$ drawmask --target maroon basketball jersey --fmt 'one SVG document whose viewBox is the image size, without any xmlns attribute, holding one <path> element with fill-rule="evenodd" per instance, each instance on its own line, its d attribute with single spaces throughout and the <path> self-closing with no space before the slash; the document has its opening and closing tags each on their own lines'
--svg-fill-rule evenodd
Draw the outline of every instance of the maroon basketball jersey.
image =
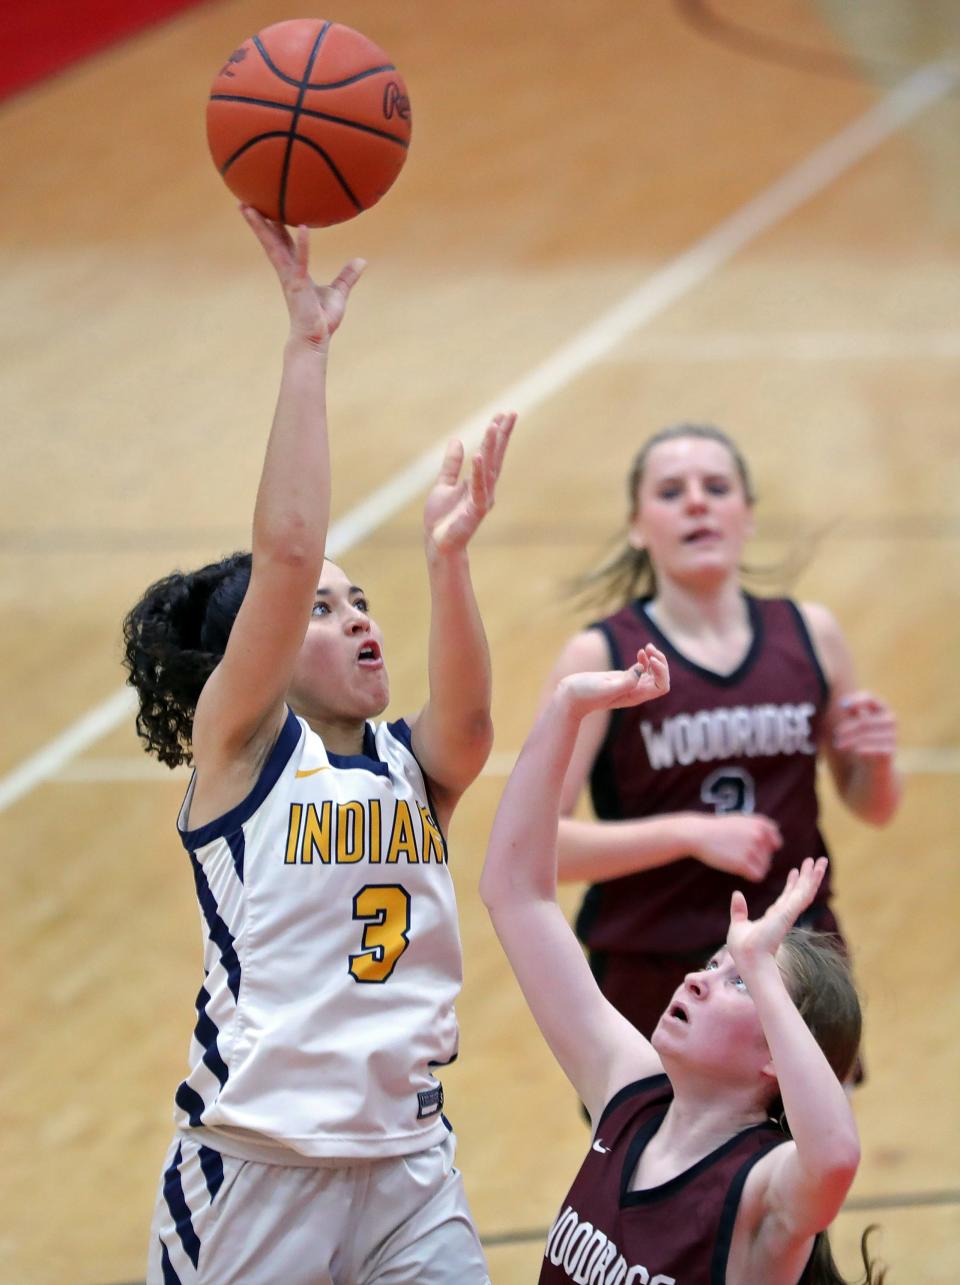
<svg viewBox="0 0 960 1285">
<path fill-rule="evenodd" d="M 788 870 L 806 858 L 827 853 L 819 828 L 815 786 L 817 746 L 829 691 L 801 613 L 791 600 L 746 597 L 753 639 L 744 660 L 731 675 L 717 675 L 680 654 L 645 611 L 649 598 L 633 602 L 598 624 L 608 641 L 612 668 L 627 668 L 640 647 L 652 642 L 665 652 L 672 670 L 669 694 L 633 709 L 615 711 L 589 778 L 597 818 L 618 820 L 687 811 L 760 813 L 778 822 L 783 841 L 763 882 L 753 883 L 713 869 L 692 857 L 592 886 L 577 919 L 578 934 L 593 950 L 695 955 L 725 941 L 732 889 L 742 889 L 753 917 L 762 913 L 782 889 Z M 829 872 L 818 892 L 818 903 L 829 898 Z"/>
<path fill-rule="evenodd" d="M 687 1285 L 724 1285 L 732 1233 L 744 1183 L 752 1165 L 771 1149 L 787 1139 L 771 1122 L 760 1124 L 738 1134 L 684 1172 L 659 1187 L 631 1192 L 630 1182 L 641 1155 L 663 1119 L 673 1094 L 668 1079 L 662 1074 L 628 1085 L 611 1100 L 600 1117 L 595 1140 L 548 1234 L 539 1285 Z"/>
</svg>

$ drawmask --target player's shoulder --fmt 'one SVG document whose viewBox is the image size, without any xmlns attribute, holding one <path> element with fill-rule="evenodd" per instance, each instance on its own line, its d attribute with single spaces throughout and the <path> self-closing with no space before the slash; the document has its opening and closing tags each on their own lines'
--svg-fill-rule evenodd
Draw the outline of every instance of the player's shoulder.
<svg viewBox="0 0 960 1285">
<path fill-rule="evenodd" d="M 823 604 L 817 602 L 799 601 L 796 606 L 808 627 L 814 634 L 828 636 L 833 633 L 842 636 L 839 623 L 831 610 Z"/>
<path fill-rule="evenodd" d="M 805 624 L 817 654 L 828 674 L 829 674 L 845 661 L 847 650 L 846 641 L 841 626 L 832 611 L 821 603 L 803 601 L 796 604 L 801 617 Z"/>
<path fill-rule="evenodd" d="M 564 645 L 558 657 L 555 668 L 558 677 L 564 674 L 594 670 L 605 670 L 611 667 L 611 661 L 609 643 L 602 629 L 597 626 L 590 626 L 573 635 Z"/>
</svg>

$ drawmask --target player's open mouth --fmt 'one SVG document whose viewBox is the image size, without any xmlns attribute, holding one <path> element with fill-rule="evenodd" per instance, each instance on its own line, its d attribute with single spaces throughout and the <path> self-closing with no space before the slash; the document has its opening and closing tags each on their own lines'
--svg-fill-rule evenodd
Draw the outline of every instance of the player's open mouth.
<svg viewBox="0 0 960 1285">
<path fill-rule="evenodd" d="M 357 660 L 358 664 L 368 667 L 379 667 L 383 664 L 382 657 L 379 645 L 376 642 L 370 641 L 361 646 L 357 654 Z"/>
<path fill-rule="evenodd" d="M 704 527 L 698 528 L 683 537 L 683 543 L 689 544 L 713 541 L 720 539 L 720 533 L 713 529 Z"/>
<path fill-rule="evenodd" d="M 668 1016 L 682 1022 L 687 1023 L 689 1019 L 685 1009 L 679 1004 L 673 1004 L 668 1011 Z"/>
</svg>

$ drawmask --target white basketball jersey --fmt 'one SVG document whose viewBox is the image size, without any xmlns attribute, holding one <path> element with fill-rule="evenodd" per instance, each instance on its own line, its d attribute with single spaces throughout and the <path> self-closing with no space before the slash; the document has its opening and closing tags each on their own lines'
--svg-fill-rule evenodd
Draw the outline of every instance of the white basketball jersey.
<svg viewBox="0 0 960 1285">
<path fill-rule="evenodd" d="M 176 1093 L 178 1126 L 203 1133 L 208 1145 L 232 1155 L 289 1164 L 398 1155 L 429 1147 L 445 1134 L 441 1087 L 431 1070 L 454 1060 L 458 1048 L 454 1001 L 463 979 L 457 913 L 444 840 L 431 811 L 423 774 L 412 752 L 407 723 L 366 725 L 362 755 L 328 755 L 319 736 L 291 712 L 250 796 L 222 818 L 193 830 L 187 828 L 194 782 L 189 786 L 177 825 L 192 862 L 205 936 L 205 980 L 197 998 L 197 1021 L 190 1049 L 190 1073 Z"/>
</svg>

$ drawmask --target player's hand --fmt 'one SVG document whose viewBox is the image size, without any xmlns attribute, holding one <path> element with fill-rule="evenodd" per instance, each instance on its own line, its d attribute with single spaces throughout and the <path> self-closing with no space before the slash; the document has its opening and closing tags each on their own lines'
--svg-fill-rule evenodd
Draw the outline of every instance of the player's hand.
<svg viewBox="0 0 960 1285">
<path fill-rule="evenodd" d="M 896 752 L 897 736 L 896 719 L 889 706 L 881 699 L 869 692 L 859 691 L 846 697 L 840 704 L 842 712 L 833 730 L 833 744 L 835 749 L 863 759 L 875 759 L 892 758 Z"/>
<path fill-rule="evenodd" d="M 426 500 L 424 510 L 424 526 L 428 549 L 443 554 L 460 551 L 465 548 L 494 503 L 496 486 L 516 417 L 514 413 L 496 414 L 486 429 L 480 449 L 474 456 L 469 469 L 461 479 L 460 473 L 464 462 L 464 447 L 458 439 L 449 444 L 437 479 Z"/>
<path fill-rule="evenodd" d="M 782 845 L 782 837 L 777 823 L 763 815 L 732 813 L 730 814 L 696 816 L 692 823 L 695 843 L 691 851 L 704 864 L 718 870 L 755 882 L 764 879 L 769 871 L 773 855 Z"/>
<path fill-rule="evenodd" d="M 667 693 L 670 687 L 668 663 L 663 653 L 651 644 L 637 652 L 637 662 L 625 671 L 591 671 L 565 676 L 558 685 L 559 697 L 570 704 L 578 716 L 582 717 L 594 711 L 633 707 Z"/>
<path fill-rule="evenodd" d="M 739 890 L 732 894 L 727 946 L 741 975 L 746 975 L 751 969 L 775 954 L 787 933 L 801 914 L 812 902 L 826 872 L 828 862 L 825 856 L 815 860 L 806 858 L 799 868 L 794 868 L 789 872 L 783 891 L 759 919 L 749 920 L 746 900 Z"/>
<path fill-rule="evenodd" d="M 240 205 L 241 213 L 259 241 L 276 272 L 284 293 L 290 317 L 292 337 L 300 338 L 322 349 L 342 322 L 350 292 L 366 266 L 363 259 L 350 260 L 329 285 L 316 285 L 309 275 L 309 230 L 303 226 L 297 228 L 295 240 L 284 225 L 269 220 L 248 205 Z"/>
</svg>

